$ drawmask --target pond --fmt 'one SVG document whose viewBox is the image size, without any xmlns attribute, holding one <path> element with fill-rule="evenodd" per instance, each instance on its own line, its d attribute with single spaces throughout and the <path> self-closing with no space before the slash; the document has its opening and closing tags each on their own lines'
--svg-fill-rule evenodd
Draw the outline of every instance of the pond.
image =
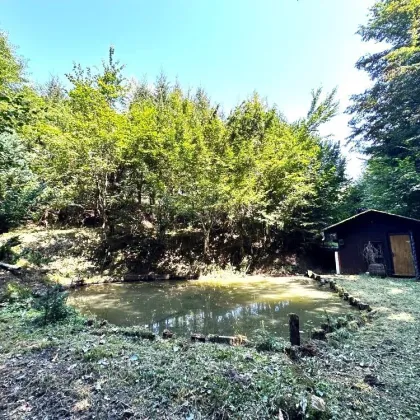
<svg viewBox="0 0 420 420">
<path fill-rule="evenodd" d="M 295 277 L 269 278 L 248 277 L 225 280 L 207 280 L 152 282 L 113 284 L 94 286 L 73 291 L 70 297 L 70 303 L 86 314 L 90 313 L 119 326 L 129 326 L 136 325 L 143 326 L 160 335 L 167 328 L 181 336 L 193 333 L 228 335 L 239 334 L 251 336 L 256 329 L 264 328 L 273 334 L 288 337 L 288 314 L 293 312 L 299 315 L 301 331 L 308 334 L 312 327 L 317 326 L 329 315 L 337 315 L 349 312 L 350 308 L 326 288 L 321 288 L 309 279 Z"/>
</svg>

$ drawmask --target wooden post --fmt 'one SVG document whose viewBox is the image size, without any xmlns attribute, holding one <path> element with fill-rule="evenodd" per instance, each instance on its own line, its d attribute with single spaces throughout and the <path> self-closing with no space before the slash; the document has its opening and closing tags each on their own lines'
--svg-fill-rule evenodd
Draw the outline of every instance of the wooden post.
<svg viewBox="0 0 420 420">
<path fill-rule="evenodd" d="M 300 340 L 299 321 L 299 316 L 293 313 L 289 313 L 289 319 L 290 339 L 291 345 L 293 346 L 295 345 L 300 346 Z"/>
<path fill-rule="evenodd" d="M 341 274 L 341 270 L 340 263 L 339 252 L 337 251 L 335 251 L 335 260 L 336 270 L 336 274 L 339 275 Z"/>
</svg>

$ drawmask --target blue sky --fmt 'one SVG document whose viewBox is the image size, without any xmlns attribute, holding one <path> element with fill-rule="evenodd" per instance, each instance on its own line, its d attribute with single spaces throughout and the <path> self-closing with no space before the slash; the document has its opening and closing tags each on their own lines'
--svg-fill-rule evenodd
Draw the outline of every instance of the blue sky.
<svg viewBox="0 0 420 420">
<path fill-rule="evenodd" d="M 73 61 L 86 65 L 97 65 L 106 56 L 110 44 L 115 46 L 117 59 L 126 64 L 126 76 L 141 79 L 146 75 L 151 83 L 162 69 L 173 80 L 176 76 L 185 88 L 203 86 L 214 101 L 220 103 L 226 112 L 255 90 L 271 103 L 275 103 L 290 120 L 304 116 L 309 106 L 311 90 L 322 85 L 327 92 L 337 86 L 342 110 L 347 106 L 349 95 L 363 90 L 370 84 L 367 76 L 355 69 L 354 65 L 359 57 L 369 51 L 378 50 L 377 46 L 362 43 L 356 32 L 359 24 L 365 22 L 368 9 L 374 0 L 160 0 L 155 1 L 129 0 L 70 0 L 0 0 L 0 28 L 9 32 L 11 42 L 19 47 L 19 53 L 27 59 L 31 78 L 42 83 L 52 74 L 62 76 L 72 68 Z M 324 134 L 330 133 L 343 142 L 349 131 L 347 127 L 348 116 L 340 115 L 323 129 Z M 361 172 L 361 165 L 356 155 L 343 148 L 349 157 L 349 173 L 355 177 Z"/>
</svg>

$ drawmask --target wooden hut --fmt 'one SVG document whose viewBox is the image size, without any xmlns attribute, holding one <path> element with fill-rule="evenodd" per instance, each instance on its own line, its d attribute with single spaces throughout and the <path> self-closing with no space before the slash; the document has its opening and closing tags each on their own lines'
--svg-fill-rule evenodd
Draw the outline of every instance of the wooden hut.
<svg viewBox="0 0 420 420">
<path fill-rule="evenodd" d="M 325 238 L 338 244 L 338 249 L 336 253 L 336 269 L 338 274 L 357 274 L 367 272 L 371 263 L 383 264 L 387 275 L 406 277 L 419 277 L 420 274 L 418 264 L 420 260 L 420 220 L 410 218 L 375 210 L 367 210 L 331 226 L 324 230 Z M 375 261 L 371 261 L 369 257 L 369 249 Z"/>
</svg>

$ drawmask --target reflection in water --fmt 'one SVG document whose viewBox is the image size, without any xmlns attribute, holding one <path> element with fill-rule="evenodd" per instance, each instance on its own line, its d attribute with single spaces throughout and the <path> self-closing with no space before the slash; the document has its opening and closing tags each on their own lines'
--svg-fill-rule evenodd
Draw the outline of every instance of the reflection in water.
<svg viewBox="0 0 420 420">
<path fill-rule="evenodd" d="M 253 330 L 263 327 L 273 333 L 284 336 L 288 335 L 288 313 L 293 312 L 299 315 L 301 322 L 301 329 L 307 332 L 314 324 L 318 324 L 325 315 L 325 311 L 329 313 L 343 313 L 350 309 L 327 290 L 321 290 L 306 280 L 295 278 L 256 278 L 250 278 L 225 282 L 200 281 L 139 283 L 131 284 L 116 284 L 90 287 L 72 292 L 70 302 L 85 313 L 92 313 L 117 325 L 142 325 L 159 334 L 167 328 L 182 336 L 193 332 L 223 334 L 227 335 L 236 334 L 252 335 Z"/>
</svg>

